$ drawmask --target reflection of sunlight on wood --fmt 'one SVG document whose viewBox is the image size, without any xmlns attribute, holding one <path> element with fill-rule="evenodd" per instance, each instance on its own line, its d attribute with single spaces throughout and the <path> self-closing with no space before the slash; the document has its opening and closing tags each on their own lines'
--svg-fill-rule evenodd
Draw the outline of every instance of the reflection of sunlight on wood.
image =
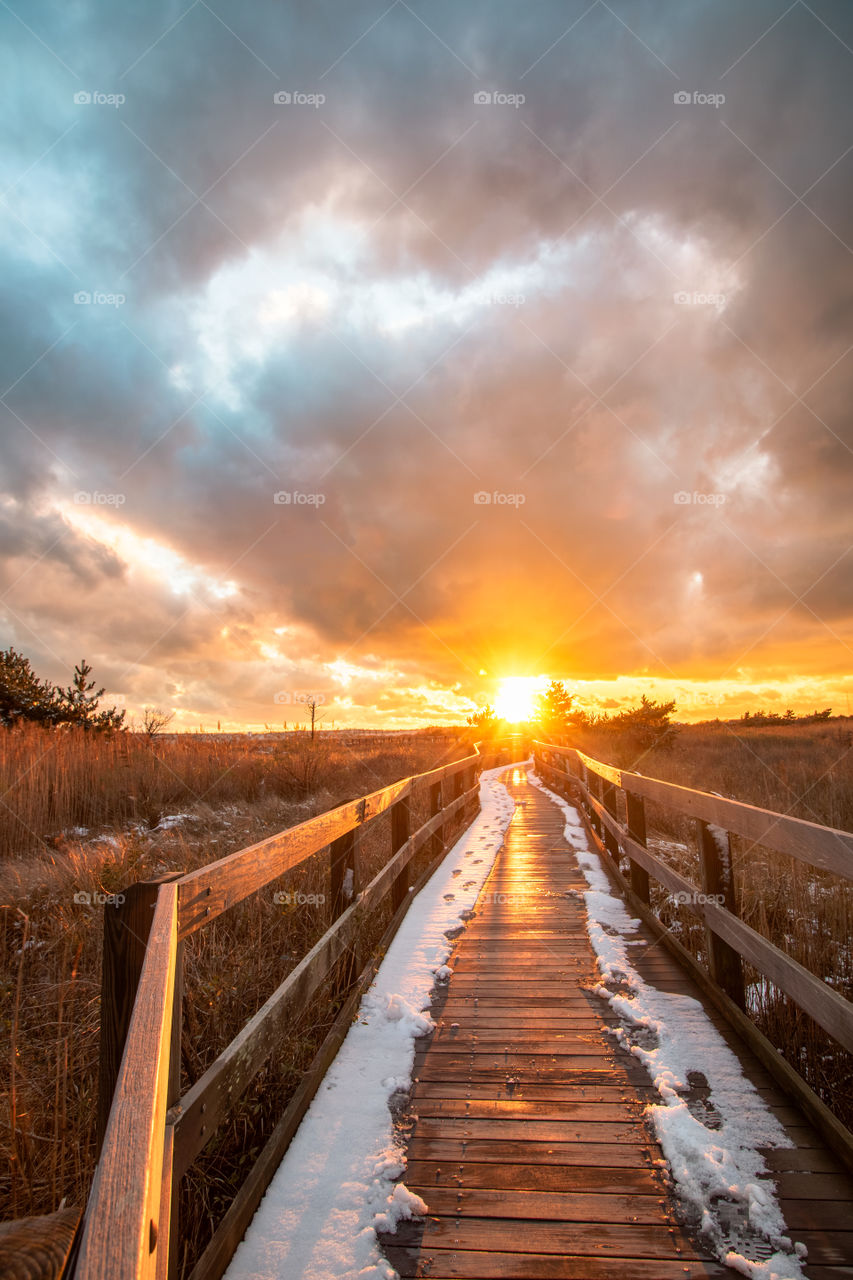
<svg viewBox="0 0 853 1280">
<path fill-rule="evenodd" d="M 534 715 L 536 697 L 548 683 L 544 677 L 506 677 L 501 681 L 496 697 L 495 710 L 498 717 L 511 723 L 520 723 L 529 721 Z"/>
</svg>

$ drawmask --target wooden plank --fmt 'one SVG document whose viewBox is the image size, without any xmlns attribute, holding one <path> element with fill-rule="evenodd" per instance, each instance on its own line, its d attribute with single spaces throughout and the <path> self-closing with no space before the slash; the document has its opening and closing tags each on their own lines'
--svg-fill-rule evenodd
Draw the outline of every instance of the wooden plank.
<svg viewBox="0 0 853 1280">
<path fill-rule="evenodd" d="M 183 873 L 175 872 L 127 886 L 118 897 L 123 901 L 105 904 L 103 919 L 102 975 L 101 986 L 97 1131 L 99 1149 L 105 1134 L 145 956 L 160 885 L 178 879 Z"/>
<path fill-rule="evenodd" d="M 537 1144 L 534 1153 L 536 1164 L 569 1167 L 623 1168 L 636 1169 L 647 1159 L 651 1167 L 652 1151 L 657 1150 L 650 1140 L 638 1141 L 622 1141 L 617 1143 L 571 1142 L 553 1142 Z M 410 1159 L 433 1160 L 443 1165 L 453 1163 L 516 1163 L 519 1156 L 519 1143 L 510 1140 L 422 1138 L 416 1134 L 410 1139 L 408 1150 Z"/>
<path fill-rule="evenodd" d="M 223 912 L 279 877 L 351 830 L 359 828 L 390 808 L 393 804 L 410 796 L 415 785 L 430 785 L 455 776 L 477 762 L 476 754 L 422 774 L 403 779 L 358 800 L 347 803 L 181 877 L 179 895 L 179 934 L 183 938 L 214 919 Z"/>
<path fill-rule="evenodd" d="M 415 1159 L 409 1159 L 405 1175 L 406 1185 L 424 1187 L 422 1194 L 429 1204 L 433 1188 L 441 1186 L 489 1189 L 494 1191 L 513 1190 L 522 1187 L 532 1190 L 560 1192 L 597 1192 L 602 1196 L 613 1194 L 661 1195 L 663 1183 L 656 1171 L 650 1167 L 634 1168 L 575 1166 L 535 1163 L 472 1163 L 467 1159 L 461 1164 Z M 782 1175 L 805 1177 L 810 1175 Z"/>
<path fill-rule="evenodd" d="M 635 1223 L 562 1223 L 538 1221 L 528 1225 L 524 1221 L 465 1218 L 465 1245 L 474 1250 L 488 1249 L 520 1253 L 527 1251 L 529 1241 L 535 1239 L 536 1252 L 578 1256 L 617 1257 L 628 1256 L 647 1259 L 678 1258 L 680 1246 L 685 1259 L 694 1254 L 687 1235 L 666 1224 L 650 1225 Z M 423 1249 L 458 1247 L 459 1228 L 454 1217 L 426 1218 L 423 1227 Z M 402 1238 L 411 1233 L 410 1225 L 401 1222 L 397 1235 Z"/>
<path fill-rule="evenodd" d="M 565 1142 L 600 1144 L 630 1142 L 641 1144 L 652 1139 L 644 1122 L 639 1119 L 623 1119 L 617 1122 L 583 1120 L 567 1117 L 554 1120 L 525 1118 L 517 1119 L 489 1118 L 421 1117 L 416 1124 L 414 1132 L 418 1138 L 449 1140 L 455 1138 L 506 1141 L 516 1141 L 532 1149 L 538 1144 Z"/>
<path fill-rule="evenodd" d="M 500 1190 L 472 1188 L 466 1185 L 445 1187 L 417 1184 L 407 1173 L 406 1186 L 427 1201 L 430 1217 L 443 1215 L 500 1219 L 519 1219 L 530 1223 L 544 1221 L 587 1224 L 597 1223 L 616 1224 L 621 1223 L 660 1224 L 662 1220 L 662 1193 L 640 1194 L 611 1193 L 603 1195 L 580 1190 L 569 1192 L 505 1189 Z"/>
<path fill-rule="evenodd" d="M 239 851 L 187 875 L 180 882 L 180 936 L 185 937 L 322 849 L 354 828 L 371 820 L 410 793 L 413 779 L 407 778 L 361 799 L 345 804 Z"/>
<path fill-rule="evenodd" d="M 416 1106 L 418 1121 L 437 1120 L 448 1118 L 485 1120 L 494 1119 L 569 1121 L 584 1121 L 589 1123 L 637 1121 L 640 1113 L 638 1107 L 625 1102 L 606 1102 L 587 1097 L 570 1101 L 565 1099 L 541 1100 L 514 1097 L 470 1099 L 454 1098 L 430 1099 L 419 1089 Z"/>
<path fill-rule="evenodd" d="M 158 1266 L 158 1242 L 165 1141 L 165 1123 L 177 947 L 178 891 L 176 882 L 161 885 L 118 1079 L 113 1105 L 86 1210 L 74 1280 L 99 1280 L 113 1276 L 136 1280 L 153 1280 Z"/>
<path fill-rule="evenodd" d="M 732 1272 L 713 1262 L 682 1257 L 649 1259 L 630 1256 L 604 1258 L 589 1256 L 530 1253 L 525 1255 L 495 1251 L 461 1249 L 457 1247 L 437 1248 L 431 1244 L 428 1256 L 415 1246 L 406 1248 L 393 1243 L 394 1237 L 385 1237 L 384 1248 L 389 1260 L 402 1277 L 422 1277 L 426 1280 L 624 1280 L 731 1280 Z M 809 1267 L 809 1276 L 816 1280 L 842 1280 L 840 1273 L 822 1274 Z"/>
<path fill-rule="evenodd" d="M 429 1114 L 428 1108 L 436 1100 L 499 1100 L 505 1098 L 531 1101 L 605 1104 L 622 1102 L 637 1096 L 642 1105 L 659 1100 L 659 1095 L 649 1080 L 644 1087 L 640 1098 L 633 1082 L 629 1087 L 627 1082 L 600 1084 L 593 1086 L 574 1083 L 554 1085 L 521 1079 L 509 1089 L 504 1081 L 493 1079 L 490 1083 L 439 1081 L 433 1081 L 420 1078 L 417 1092 L 417 1110 L 419 1114 Z"/>
</svg>

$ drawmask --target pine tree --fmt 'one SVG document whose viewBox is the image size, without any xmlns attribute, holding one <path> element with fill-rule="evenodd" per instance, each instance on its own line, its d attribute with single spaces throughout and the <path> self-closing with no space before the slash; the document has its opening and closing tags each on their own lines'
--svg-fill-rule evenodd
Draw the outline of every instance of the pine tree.
<svg viewBox="0 0 853 1280">
<path fill-rule="evenodd" d="M 573 696 L 568 693 L 562 681 L 553 680 L 544 693 L 537 697 L 537 721 L 543 733 L 549 737 L 559 737 L 567 733 L 578 714 L 573 708 Z"/>
<path fill-rule="evenodd" d="M 486 706 L 476 711 L 467 717 L 467 724 L 484 732 L 484 734 L 490 734 L 494 732 L 498 723 L 498 718 L 494 709 L 491 705 L 487 704 Z"/>
<path fill-rule="evenodd" d="M 29 660 L 11 647 L 0 652 L 0 725 L 9 726 L 23 719 L 55 724 L 59 716 L 59 703 L 56 689 L 49 682 L 40 680 L 32 670 Z"/>
<path fill-rule="evenodd" d="M 62 719 L 66 722 L 88 729 L 106 730 L 122 728 L 126 712 L 111 708 L 103 711 L 99 710 L 99 703 L 105 692 L 104 686 L 94 692 L 96 682 L 89 679 L 92 669 L 85 659 L 75 666 L 72 684 L 62 692 Z"/>
</svg>

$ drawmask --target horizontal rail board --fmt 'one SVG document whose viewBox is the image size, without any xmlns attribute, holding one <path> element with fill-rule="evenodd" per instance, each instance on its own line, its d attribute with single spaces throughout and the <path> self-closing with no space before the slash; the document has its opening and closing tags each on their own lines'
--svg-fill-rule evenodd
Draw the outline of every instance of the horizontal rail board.
<svg viewBox="0 0 853 1280">
<path fill-rule="evenodd" d="M 668 806 L 739 835 L 757 844 L 794 857 L 810 865 L 846 878 L 853 878 L 853 834 L 730 799 L 612 767 L 595 760 L 576 749 L 535 742 L 534 749 L 577 760 L 593 773 L 638 796 Z"/>
<path fill-rule="evenodd" d="M 158 1262 L 157 1240 L 162 1204 L 169 1202 L 163 1187 L 165 1125 L 177 944 L 177 889 L 174 881 L 160 887 L 136 999 L 106 1133 L 89 1200 L 75 1275 L 76 1280 L 99 1280 L 113 1276 L 137 1280 L 148 1280 L 163 1269 L 163 1261 Z M 160 1233 L 159 1251 L 168 1250 L 168 1223 Z"/>
<path fill-rule="evenodd" d="M 215 1132 L 274 1048 L 288 1019 L 303 1009 L 336 963 L 358 935 L 365 917 L 389 891 L 396 877 L 440 826 L 446 824 L 478 794 L 478 787 L 474 787 L 454 800 L 420 827 L 378 873 L 353 904 L 340 916 L 179 1102 L 175 1123 L 175 1178 L 181 1177 Z"/>
<path fill-rule="evenodd" d="M 846 1049 L 853 1052 L 853 1005 L 826 983 L 735 915 L 707 898 L 703 891 L 632 838 L 595 797 L 588 796 L 589 804 L 616 837 L 623 851 L 672 893 L 688 895 L 688 900 L 682 904 L 792 999 Z"/>
<path fill-rule="evenodd" d="M 430 864 L 392 918 L 373 957 L 364 968 L 318 1051 L 237 1195 L 227 1211 L 190 1276 L 190 1280 L 218 1280 L 224 1273 L 284 1155 L 327 1070 L 347 1036 L 364 993 L 370 986 L 382 962 L 382 958 L 395 935 L 415 896 L 430 878 L 446 855 L 441 852 Z"/>
<path fill-rule="evenodd" d="M 357 801 L 349 802 L 186 875 L 178 881 L 179 901 L 179 937 L 184 938 L 345 834 L 365 824 L 387 810 L 395 803 L 411 795 L 414 788 L 432 784 L 479 764 L 479 755 L 473 755 L 430 772 L 398 781 Z"/>
</svg>

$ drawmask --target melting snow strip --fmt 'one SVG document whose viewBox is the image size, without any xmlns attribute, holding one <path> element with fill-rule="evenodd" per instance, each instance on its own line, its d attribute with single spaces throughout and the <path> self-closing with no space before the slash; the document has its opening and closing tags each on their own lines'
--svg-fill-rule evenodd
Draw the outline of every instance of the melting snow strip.
<svg viewBox="0 0 853 1280">
<path fill-rule="evenodd" d="M 380 1252 L 375 1232 L 393 1230 L 399 1220 L 426 1213 L 427 1205 L 396 1180 L 405 1168 L 405 1145 L 395 1130 L 390 1105 L 411 1087 L 416 1037 L 432 1032 L 434 1024 L 428 1012 L 435 983 L 448 980 L 451 940 L 464 926 L 501 847 L 515 804 L 498 777 L 506 765 L 481 774 L 481 811 L 410 906 L 373 983 L 362 1000 L 358 1016 L 308 1110 L 227 1271 L 226 1280 L 278 1280 L 285 1275 L 297 1280 L 389 1280 L 397 1274 Z"/>
<path fill-rule="evenodd" d="M 602 979 L 594 992 L 609 1002 L 624 1024 L 614 1032 L 621 1044 L 644 1064 L 663 1102 L 647 1107 L 690 1226 L 698 1228 L 719 1260 L 740 1273 L 761 1280 L 804 1280 L 800 1261 L 806 1257 L 805 1245 L 791 1242 L 772 1182 L 761 1178 L 768 1170 L 758 1147 L 792 1147 L 791 1140 L 744 1073 L 737 1058 L 707 1016 L 701 1004 L 691 997 L 666 993 L 645 982 L 629 960 L 628 948 L 645 940 L 631 937 L 641 925 L 614 893 L 597 853 L 591 852 L 579 812 L 540 782 L 531 770 L 529 780 L 557 804 L 565 815 L 564 837 L 574 851 L 589 888 L 584 894 L 588 918 L 588 930 Z M 697 1080 L 708 1087 L 705 1102 L 691 1104 Z"/>
</svg>

